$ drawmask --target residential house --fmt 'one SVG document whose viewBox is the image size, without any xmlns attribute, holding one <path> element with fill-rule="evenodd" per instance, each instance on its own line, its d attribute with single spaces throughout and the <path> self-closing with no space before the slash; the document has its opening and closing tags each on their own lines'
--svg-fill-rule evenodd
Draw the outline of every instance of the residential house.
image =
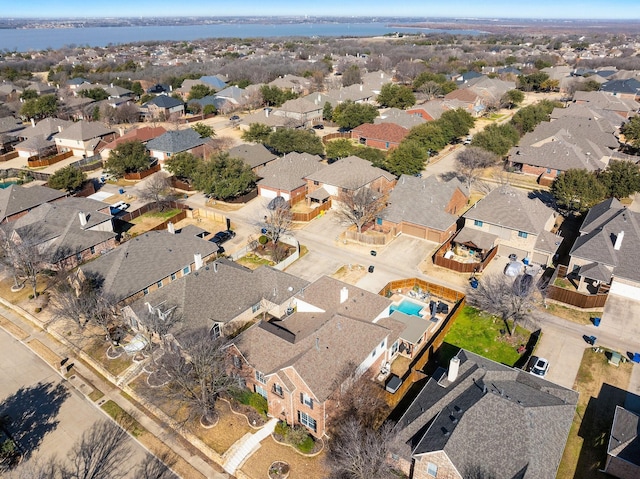
<svg viewBox="0 0 640 479">
<path fill-rule="evenodd" d="M 22 130 L 24 130 L 24 126 L 21 121 L 12 116 L 0 117 L 0 154 L 10 150 L 12 146 L 16 144 Z"/>
<path fill-rule="evenodd" d="M 321 201 L 329 197 L 338 201 L 341 193 L 357 190 L 366 186 L 382 194 L 388 194 L 396 184 L 396 177 L 392 174 L 379 168 L 372 166 L 371 162 L 355 156 L 350 156 L 339 160 L 321 169 L 306 176 L 308 191 L 307 198 L 316 201 Z"/>
<path fill-rule="evenodd" d="M 634 99 L 610 95 L 605 92 L 597 92 L 575 91 L 573 98 L 574 103 L 578 105 L 585 104 L 596 109 L 611 111 L 625 119 L 637 113 L 640 109 L 640 104 Z"/>
<path fill-rule="evenodd" d="M 273 108 L 264 108 L 263 110 L 244 116 L 238 125 L 241 130 L 246 131 L 249 129 L 252 124 L 260 124 L 268 126 L 274 131 L 280 128 L 291 128 L 300 126 L 299 122 L 293 118 L 282 115 L 276 115 L 272 114 Z"/>
<path fill-rule="evenodd" d="M 455 178 L 445 181 L 439 180 L 436 175 L 422 178 L 406 175 L 402 175 L 389 196 L 387 207 L 382 213 L 377 221 L 383 228 L 391 228 L 397 233 L 401 233 L 439 243 L 444 242 L 456 232 L 458 219 L 468 201 L 469 195 L 468 188 Z"/>
<path fill-rule="evenodd" d="M 624 79 L 612 79 L 602 84 L 599 91 L 615 96 L 636 101 L 640 100 L 640 82 L 635 78 L 628 78 Z"/>
<path fill-rule="evenodd" d="M 38 96 L 54 94 L 56 93 L 56 86 L 51 84 L 35 81 L 31 81 L 25 89 L 27 89 L 37 92 Z"/>
<path fill-rule="evenodd" d="M 157 158 L 164 167 L 164 163 L 167 159 L 176 154 L 182 152 L 189 152 L 201 157 L 205 156 L 205 146 L 208 140 L 191 128 L 180 130 L 170 130 L 148 141 L 146 145 L 152 157 Z"/>
<path fill-rule="evenodd" d="M 410 108 L 406 110 L 407 114 L 419 116 L 426 121 L 431 121 L 439 119 L 444 112 L 450 109 L 450 102 L 446 102 L 442 99 L 434 99 L 424 103 L 424 104 Z"/>
<path fill-rule="evenodd" d="M 15 85 L 13 83 L 7 82 L 3 80 L 0 84 L 0 101 L 5 102 L 9 102 L 18 101 L 21 94 L 22 94 L 23 90 L 22 88 Z"/>
<path fill-rule="evenodd" d="M 296 126 L 301 126 L 307 128 L 311 127 L 322 122 L 322 117 L 323 105 L 319 105 L 299 97 L 298 99 L 288 100 L 280 107 L 273 111 L 273 115 L 293 119 Z"/>
<path fill-rule="evenodd" d="M 578 402 L 578 393 L 521 370 L 503 365 L 461 349 L 449 364 L 448 372 L 441 368 L 430 378 L 396 424 L 393 433 L 399 447 L 389 459 L 411 479 L 490 477 L 498 479 L 526 479 L 555 478 Z"/>
<path fill-rule="evenodd" d="M 254 172 L 260 176 L 260 173 L 267 164 L 278 158 L 277 156 L 271 152 L 262 144 L 240 144 L 230 149 L 228 153 L 231 158 L 241 158 L 245 164 L 249 166 Z"/>
<path fill-rule="evenodd" d="M 464 226 L 453 240 L 454 245 L 459 245 L 483 253 L 497 245 L 499 255 L 506 256 L 514 254 L 520 259 L 528 258 L 529 262 L 544 265 L 551 264 L 553 257 L 563 239 L 552 232 L 555 224 L 556 214 L 553 209 L 547 206 L 538 198 L 526 192 L 505 185 L 492 190 L 489 194 L 464 213 Z"/>
<path fill-rule="evenodd" d="M 634 479 L 640 476 L 640 416 L 634 412 L 617 405 L 607 448 L 607 457 L 605 466 L 602 470 L 607 474 L 622 479 Z"/>
<path fill-rule="evenodd" d="M 162 127 L 141 127 L 139 128 L 135 128 L 129 131 L 107 144 L 101 151 L 101 155 L 104 160 L 108 159 L 109 153 L 118 146 L 124 143 L 134 141 L 139 141 L 145 144 L 149 142 L 149 141 L 162 135 L 167 131 Z"/>
<path fill-rule="evenodd" d="M 249 389 L 260 394 L 267 399 L 270 414 L 292 425 L 302 425 L 317 438 L 327 435 L 327 422 L 339 406 L 335 400 L 342 384 L 348 377 L 358 377 L 370 369 L 377 370 L 387 357 L 390 331 L 376 322 L 389 315 L 390 300 L 326 276 L 300 290 L 291 301 L 289 313 L 281 319 L 276 318 L 253 325 L 234 339 L 229 349 L 230 372 L 242 378 Z"/>
<path fill-rule="evenodd" d="M 116 234 L 113 230 L 112 217 L 109 211 L 109 205 L 100 201 L 77 197 L 68 197 L 54 202 L 41 204 L 8 225 L 11 239 L 15 241 L 29 240 L 32 244 L 36 244 L 48 262 L 51 269 L 71 269 L 116 247 Z"/>
<path fill-rule="evenodd" d="M 146 120 L 155 119 L 169 119 L 178 118 L 184 115 L 184 103 L 170 96 L 164 95 L 158 95 L 143 105 L 142 104 L 141 111 L 143 116 Z"/>
<path fill-rule="evenodd" d="M 158 289 L 139 299 L 125 308 L 123 312 L 134 329 L 144 329 L 146 315 L 170 312 L 182 319 L 179 328 L 194 329 L 206 329 L 213 337 L 230 336 L 260 316 L 283 317 L 295 294 L 308 285 L 308 282 L 270 267 L 265 266 L 252 270 L 226 259 L 220 258 L 202 268 L 195 274 L 189 274 Z"/>
<path fill-rule="evenodd" d="M 351 138 L 366 146 L 387 151 L 396 148 L 400 143 L 409 133 L 409 129 L 392 122 L 384 122 L 376 124 L 364 123 L 351 130 Z"/>
<path fill-rule="evenodd" d="M 591 208 L 587 214 L 580 228 L 580 234 L 570 251 L 569 273 L 578 279 L 578 291 L 598 292 L 601 285 L 610 285 L 609 293 L 633 299 L 640 297 L 640 271 L 633 260 L 640 245 L 640 214 L 627 209 L 616 198 L 610 198 Z"/>
<path fill-rule="evenodd" d="M 308 95 L 312 86 L 312 82 L 310 79 L 294 75 L 287 74 L 276 78 L 267 85 L 272 86 L 300 95 Z"/>
<path fill-rule="evenodd" d="M 484 112 L 487 107 L 483 104 L 483 100 L 477 93 L 470 89 L 466 88 L 462 88 L 453 91 L 444 96 L 445 101 L 455 101 L 459 103 L 465 111 L 474 117 L 480 117 Z"/>
<path fill-rule="evenodd" d="M 403 110 L 396 108 L 389 108 L 374 119 L 374 124 L 391 123 L 398 125 L 409 130 L 415 126 L 425 123 L 427 121 L 421 114 L 414 110 L 410 112 L 407 110 Z"/>
<path fill-rule="evenodd" d="M 38 185 L 26 187 L 18 185 L 11 185 L 6 188 L 0 190 L 0 223 L 5 223 L 15 221 L 22 216 L 26 214 L 32 209 L 42 204 L 59 200 L 67 196 L 65 192 Z"/>
<path fill-rule="evenodd" d="M 73 156 L 82 157 L 91 157 L 97 154 L 101 148 L 116 138 L 116 133 L 101 123 L 97 122 L 89 122 L 81 120 L 64 129 L 55 136 L 54 139 L 58 153 L 71 151 Z"/>
<path fill-rule="evenodd" d="M 70 90 L 74 91 L 85 85 L 91 85 L 90 81 L 82 77 L 76 77 L 71 79 L 67 80 L 66 85 Z"/>
<path fill-rule="evenodd" d="M 64 129 L 72 125 L 72 122 L 55 118 L 44 118 L 36 124 L 33 119 L 30 126 L 19 132 L 22 141 L 14 146 L 14 150 L 18 152 L 20 158 L 27 158 L 35 156 L 45 156 L 56 152 L 56 147 L 54 137 Z"/>
<path fill-rule="evenodd" d="M 322 162 L 322 158 L 316 155 L 293 152 L 269 162 L 262 170 L 260 174 L 263 177 L 257 182 L 259 196 L 267 198 L 273 198 L 280 196 L 291 202 L 295 202 L 305 198 L 307 191 L 307 184 L 306 177 L 326 167 Z"/>
<path fill-rule="evenodd" d="M 245 90 L 234 85 L 226 88 L 218 92 L 213 95 L 219 103 L 219 101 L 224 102 L 219 106 L 216 104 L 218 110 L 224 113 L 231 111 L 239 107 L 242 103 L 246 95 L 246 91 Z"/>
<path fill-rule="evenodd" d="M 214 258 L 220 248 L 217 244 L 203 239 L 191 229 L 187 227 L 176 231 L 151 231 L 135 237 L 123 243 L 117 248 L 88 263 L 80 266 L 80 276 L 94 275 L 104 280 L 104 292 L 118 301 L 129 303 L 154 291 L 181 277 L 198 271 Z"/>
</svg>

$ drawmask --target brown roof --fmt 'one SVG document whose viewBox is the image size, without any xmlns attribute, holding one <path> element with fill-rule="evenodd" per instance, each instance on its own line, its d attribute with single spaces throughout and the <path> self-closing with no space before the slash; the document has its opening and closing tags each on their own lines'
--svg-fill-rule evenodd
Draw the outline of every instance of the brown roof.
<svg viewBox="0 0 640 479">
<path fill-rule="evenodd" d="M 131 141 L 139 141 L 144 143 L 165 133 L 166 129 L 162 127 L 142 127 L 130 131 L 106 145 L 107 149 L 111 150 L 123 143 Z"/>
<path fill-rule="evenodd" d="M 408 135 L 409 130 L 394 123 L 387 123 L 373 124 L 365 123 L 353 129 L 352 132 L 363 138 L 399 143 Z"/>
<path fill-rule="evenodd" d="M 468 89 L 459 89 L 451 92 L 447 94 L 444 98 L 448 100 L 453 100 L 451 99 L 459 100 L 465 102 L 475 102 L 479 95 Z"/>
</svg>

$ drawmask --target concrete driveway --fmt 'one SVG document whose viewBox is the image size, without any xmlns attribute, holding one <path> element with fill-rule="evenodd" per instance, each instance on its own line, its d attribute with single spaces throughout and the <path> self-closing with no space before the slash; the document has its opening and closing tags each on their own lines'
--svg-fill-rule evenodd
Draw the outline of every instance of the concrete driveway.
<svg viewBox="0 0 640 479">
<path fill-rule="evenodd" d="M 622 345 L 627 342 L 632 338 L 640 338 L 640 321 L 637 320 L 640 318 L 640 301 L 627 298 L 613 294 L 609 294 L 605 306 L 600 325 L 594 333 L 597 337 L 599 333 L 608 335 L 615 340 L 619 340 Z M 627 351 L 630 352 L 640 352 L 638 351 Z"/>
<path fill-rule="evenodd" d="M 573 389 L 575 381 L 585 349 L 587 346 L 580 336 L 569 336 L 561 333 L 551 326 L 545 326 L 542 330 L 542 336 L 534 354 L 537 356 L 546 358 L 550 364 L 548 372 L 545 379 L 568 388 Z"/>
</svg>

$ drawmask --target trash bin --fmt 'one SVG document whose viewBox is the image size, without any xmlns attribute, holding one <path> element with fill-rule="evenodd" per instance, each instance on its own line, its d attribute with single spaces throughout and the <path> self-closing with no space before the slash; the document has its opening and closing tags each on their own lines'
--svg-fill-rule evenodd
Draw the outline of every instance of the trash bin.
<svg viewBox="0 0 640 479">
<path fill-rule="evenodd" d="M 592 336 L 594 335 L 588 337 L 588 343 L 593 346 L 593 344 L 594 346 L 597 339 L 596 336 Z"/>
<path fill-rule="evenodd" d="M 478 287 L 478 280 L 476 278 L 472 278 L 470 281 L 470 285 L 473 289 L 477 289 Z"/>
<path fill-rule="evenodd" d="M 368 272 L 371 273 L 375 272 L 374 271 L 374 265 L 370 265 L 368 268 Z"/>
<path fill-rule="evenodd" d="M 601 318 L 599 317 L 594 317 L 592 318 L 594 326 L 599 327 L 601 320 Z"/>
<path fill-rule="evenodd" d="M 125 192 L 124 188 L 119 188 L 118 192 L 120 193 L 118 194 L 124 194 Z"/>
<path fill-rule="evenodd" d="M 371 256 L 376 256 L 377 254 L 378 253 L 374 250 L 371 250 L 370 252 Z"/>
</svg>

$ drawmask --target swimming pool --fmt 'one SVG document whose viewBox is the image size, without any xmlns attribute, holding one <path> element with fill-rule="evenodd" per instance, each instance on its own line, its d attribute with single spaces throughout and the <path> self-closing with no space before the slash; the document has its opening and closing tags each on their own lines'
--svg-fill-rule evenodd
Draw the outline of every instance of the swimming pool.
<svg viewBox="0 0 640 479">
<path fill-rule="evenodd" d="M 390 313 L 392 313 L 396 310 L 408 315 L 412 315 L 422 317 L 419 312 L 423 309 L 424 305 L 405 299 L 400 302 L 400 303 L 396 305 L 392 305 L 390 308 Z"/>
</svg>

